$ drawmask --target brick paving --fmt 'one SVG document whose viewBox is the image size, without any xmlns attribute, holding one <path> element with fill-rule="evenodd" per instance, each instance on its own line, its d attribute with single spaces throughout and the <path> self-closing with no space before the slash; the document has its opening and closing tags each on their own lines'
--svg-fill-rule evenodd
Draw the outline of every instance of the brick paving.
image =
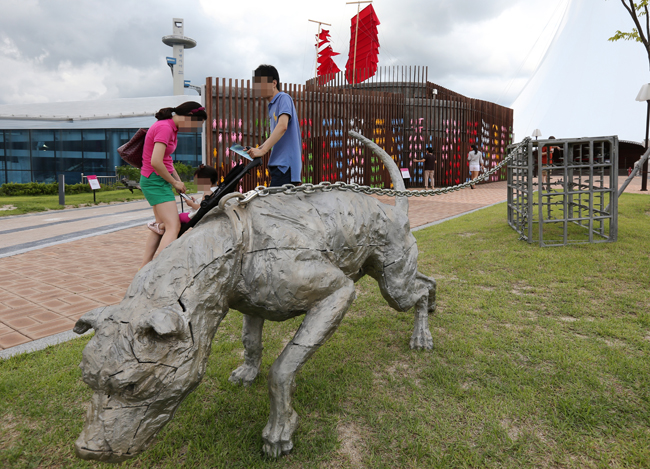
<svg viewBox="0 0 650 469">
<path fill-rule="evenodd" d="M 0 258 L 0 350 L 9 348 L 72 329 L 76 320 L 86 312 L 96 307 L 120 302 L 139 266 L 147 230 L 145 226 L 141 226 L 47 247 L 16 255 Z M 506 182 L 479 185 L 475 190 L 467 189 L 434 197 L 425 198 L 413 197 L 409 199 L 409 214 L 412 228 L 424 225 L 506 200 Z M 625 192 L 647 194 L 640 191 L 640 178 L 636 178 Z M 394 198 L 380 197 L 386 203 L 394 204 Z"/>
<path fill-rule="evenodd" d="M 141 259 L 144 240 L 148 230 L 144 227 L 137 227 L 36 250 L 0 259 L 0 349 L 5 349 L 71 329 L 78 318 L 92 308 L 120 302 L 138 268 Z"/>
</svg>

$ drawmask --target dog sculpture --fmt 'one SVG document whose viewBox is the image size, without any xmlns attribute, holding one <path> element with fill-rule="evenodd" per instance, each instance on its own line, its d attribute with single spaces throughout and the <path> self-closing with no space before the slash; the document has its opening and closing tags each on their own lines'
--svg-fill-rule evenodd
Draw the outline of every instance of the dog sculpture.
<svg viewBox="0 0 650 469">
<path fill-rule="evenodd" d="M 415 306 L 415 326 L 410 346 L 417 349 L 432 349 L 432 339 L 428 326 L 428 314 L 435 310 L 435 281 L 417 271 L 417 245 L 409 227 L 407 198 L 397 197 L 396 206 L 386 205 L 367 195 L 335 189 L 329 192 L 278 194 L 256 198 L 244 206 L 230 203 L 209 213 L 193 230 L 173 243 L 135 276 L 121 304 L 94 309 L 78 320 L 74 329 L 78 334 L 93 328 L 96 332 L 84 350 L 81 365 L 83 381 L 94 390 L 83 430 L 75 445 L 78 457 L 118 463 L 145 450 L 165 424 L 170 421 L 183 399 L 198 386 L 204 374 L 216 329 L 231 307 L 244 314 L 243 340 L 246 361 L 231 374 L 230 382 L 249 385 L 260 372 L 262 328 L 265 320 L 282 321 L 304 314 L 302 324 L 269 371 L 270 417 L 263 431 L 264 453 L 274 457 L 290 452 L 299 417 L 291 405 L 297 371 L 335 331 L 355 298 L 354 282 L 366 274 L 376 279 L 383 296 L 392 307 L 403 312 Z M 397 168 L 388 155 L 372 146 L 390 170 L 395 188 L 404 189 Z"/>
</svg>

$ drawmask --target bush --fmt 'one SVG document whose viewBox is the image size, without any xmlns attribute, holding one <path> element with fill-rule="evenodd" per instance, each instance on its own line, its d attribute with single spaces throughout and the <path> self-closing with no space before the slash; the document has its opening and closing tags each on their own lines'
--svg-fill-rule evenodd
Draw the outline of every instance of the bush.
<svg viewBox="0 0 650 469">
<path fill-rule="evenodd" d="M 191 181 L 194 175 L 195 169 L 188 165 L 186 165 L 180 162 L 175 162 L 174 167 L 182 181 Z"/>
<path fill-rule="evenodd" d="M 116 171 L 119 178 L 125 177 L 130 180 L 139 181 L 140 177 L 140 169 L 134 167 L 129 165 L 124 165 L 117 167 Z M 175 162 L 174 167 L 182 181 L 191 181 L 194 174 L 195 168 L 180 162 Z"/>
<path fill-rule="evenodd" d="M 58 183 L 42 183 L 32 182 L 30 183 L 6 183 L 0 186 L 0 195 L 7 196 L 20 196 L 43 195 L 58 195 Z M 65 192 L 67 195 L 91 192 L 89 184 L 79 184 L 67 185 L 66 183 Z"/>
<path fill-rule="evenodd" d="M 139 181 L 140 177 L 140 169 L 127 164 L 127 165 L 118 166 L 116 169 L 117 174 L 119 178 L 125 177 L 130 180 Z"/>
</svg>

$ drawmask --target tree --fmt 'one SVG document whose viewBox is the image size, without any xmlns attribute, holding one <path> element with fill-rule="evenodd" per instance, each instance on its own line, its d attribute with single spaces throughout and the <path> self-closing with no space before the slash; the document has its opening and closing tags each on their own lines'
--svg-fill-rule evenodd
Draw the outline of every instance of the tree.
<svg viewBox="0 0 650 469">
<path fill-rule="evenodd" d="M 607 40 L 614 42 L 621 40 L 633 40 L 643 44 L 647 53 L 650 67 L 650 45 L 649 41 L 650 35 L 650 16 L 648 10 L 648 4 L 649 0 L 642 0 L 638 2 L 631 0 L 620 0 L 625 9 L 628 11 L 635 25 L 631 32 L 616 31 L 616 34 Z M 640 21 L 645 20 L 643 25 Z"/>
<path fill-rule="evenodd" d="M 650 66 L 650 46 L 649 42 L 650 34 L 650 17 L 648 9 L 648 0 L 642 0 L 638 2 L 631 0 L 620 0 L 624 7 L 631 16 L 636 27 L 632 29 L 632 32 L 622 32 L 619 30 L 608 40 L 614 42 L 620 40 L 632 40 L 643 43 L 647 53 Z M 647 191 L 648 165 L 648 160 L 646 160 L 643 165 L 641 173 L 642 178 L 641 191 Z M 646 150 L 648 147 L 648 134 L 650 126 L 650 99 L 647 103 L 648 109 L 646 124 L 646 142 L 645 140 Z M 645 29 L 641 23 L 641 19 L 645 19 Z"/>
</svg>

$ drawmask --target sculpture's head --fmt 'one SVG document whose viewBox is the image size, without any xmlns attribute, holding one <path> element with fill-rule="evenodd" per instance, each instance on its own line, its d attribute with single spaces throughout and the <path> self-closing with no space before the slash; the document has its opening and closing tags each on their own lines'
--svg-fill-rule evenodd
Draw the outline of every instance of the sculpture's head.
<svg viewBox="0 0 650 469">
<path fill-rule="evenodd" d="M 85 348 L 81 365 L 83 381 L 93 389 L 94 393 L 86 418 L 85 426 L 75 445 L 77 455 L 82 458 L 116 463 L 132 457 L 145 450 L 163 426 L 170 420 L 181 401 L 201 380 L 194 365 L 197 348 L 194 343 L 191 323 L 184 317 L 182 307 L 178 304 L 141 311 L 139 315 L 130 314 L 134 305 L 126 298 L 120 305 L 98 308 L 86 314 L 77 321 L 74 329 L 75 333 L 83 333 L 92 327 L 96 333 Z"/>
<path fill-rule="evenodd" d="M 74 331 L 82 334 L 92 328 L 96 333 L 84 349 L 80 366 L 83 380 L 94 391 L 83 430 L 76 443 L 76 453 L 80 458 L 118 462 L 134 456 L 146 449 L 166 423 L 170 421 L 181 402 L 199 383 L 206 369 L 212 338 L 221 320 L 228 311 L 227 293 L 238 276 L 230 274 L 236 262 L 239 245 L 228 218 L 216 215 L 205 217 L 201 225 L 173 243 L 136 274 L 121 304 L 94 309 L 77 320 Z"/>
</svg>

